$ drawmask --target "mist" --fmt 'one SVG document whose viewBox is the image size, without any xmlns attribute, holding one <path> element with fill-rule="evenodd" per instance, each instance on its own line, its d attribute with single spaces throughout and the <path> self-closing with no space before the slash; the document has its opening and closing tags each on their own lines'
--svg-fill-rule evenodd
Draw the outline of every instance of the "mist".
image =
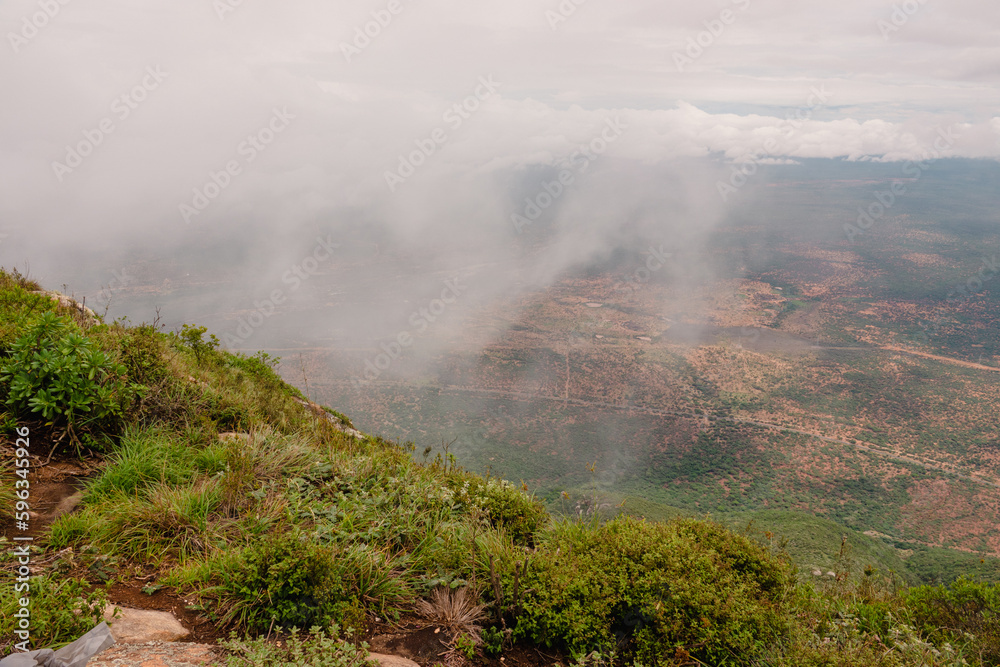
<svg viewBox="0 0 1000 667">
<path fill-rule="evenodd" d="M 988 2 L 913 3 L 912 12 L 859 0 L 820 7 L 779 0 L 739 0 L 695 6 L 678 2 L 510 2 L 496 8 L 453 2 L 296 2 L 280 5 L 223 0 L 192 6 L 162 1 L 88 3 L 16 0 L 0 9 L 5 43 L 0 69 L 6 99 L 0 111 L 0 262 L 24 269 L 51 289 L 62 285 L 107 315 L 177 327 L 186 322 L 204 323 L 232 351 L 268 350 L 286 357 L 286 378 L 309 382 L 293 359 L 302 352 L 328 355 L 325 380 L 359 388 L 388 378 L 422 381 L 456 371 L 448 355 L 459 351 L 467 361 L 507 336 L 540 294 L 597 270 L 620 284 L 667 283 L 673 295 L 696 295 L 745 271 L 745 263 L 705 252 L 719 226 L 753 206 L 766 217 L 773 169 L 815 160 L 911 166 L 953 157 L 995 162 L 1000 153 L 998 16 Z M 550 382 L 550 368 L 525 369 L 526 387 Z M 659 315 L 669 321 L 675 305 L 664 301 Z"/>
</svg>

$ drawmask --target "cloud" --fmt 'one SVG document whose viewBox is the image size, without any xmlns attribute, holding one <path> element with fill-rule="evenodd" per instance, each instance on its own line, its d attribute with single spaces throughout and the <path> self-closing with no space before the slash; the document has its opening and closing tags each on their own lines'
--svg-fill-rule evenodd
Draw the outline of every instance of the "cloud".
<svg viewBox="0 0 1000 667">
<path fill-rule="evenodd" d="M 997 21 L 985 2 L 928 3 L 886 40 L 876 26 L 892 9 L 861 0 L 816 5 L 772 0 L 696 4 L 639 0 L 617 3 L 588 0 L 553 30 L 545 14 L 560 4 L 523 0 L 491 5 L 440 0 L 400 1 L 401 11 L 386 19 L 387 2 L 305 1 L 277 5 L 247 0 L 220 16 L 212 3 L 67 2 L 28 38 L 21 34 L 41 9 L 38 1 L 14 0 L 0 8 L 5 102 L 0 108 L 0 233 L 7 234 L 0 256 L 7 265 L 29 259 L 42 274 L 63 275 L 88 253 L 114 248 L 152 248 L 179 261 L 208 246 L 228 260 L 256 261 L 246 291 L 265 288 L 305 251 L 320 227 L 355 235 L 358 247 L 409 252 L 413 263 L 350 283 L 361 294 L 391 293 L 397 302 L 417 301 L 449 272 L 487 265 L 500 277 L 482 281 L 480 294 L 498 294 L 518 283 L 538 285 L 639 232 L 651 236 L 708 229 L 724 214 L 713 185 L 731 162 L 787 164 L 805 158 L 920 160 L 944 132 L 955 133 L 947 155 L 997 158 L 1000 96 L 989 75 L 997 62 Z M 530 232 L 550 245 L 544 258 L 526 252 L 509 218 L 617 118 L 629 127 L 541 218 Z M 434 136 L 444 137 L 397 189 L 389 190 L 385 177 Z M 707 30 L 712 38 L 684 72 L 677 71 L 673 57 Z M 498 91 L 456 117 L 448 112 L 474 98 L 484 76 L 500 82 Z M 276 109 L 294 116 L 280 133 L 267 131 Z M 187 222 L 180 207 L 192 206 L 200 195 L 208 204 Z M 166 77 L 136 98 L 153 67 Z M 736 17 L 720 33 L 716 22 L 728 8 Z M 69 173 L 57 168 L 85 151 Z M 15 50 L 10 34 L 28 40 Z M 344 44 L 361 50 L 347 59 Z"/>
</svg>

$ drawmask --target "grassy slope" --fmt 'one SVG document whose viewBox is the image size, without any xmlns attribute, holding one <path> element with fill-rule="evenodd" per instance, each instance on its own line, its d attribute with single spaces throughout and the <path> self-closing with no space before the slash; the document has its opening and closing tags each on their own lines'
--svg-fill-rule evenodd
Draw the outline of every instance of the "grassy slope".
<svg viewBox="0 0 1000 667">
<path fill-rule="evenodd" d="M 358 629 L 375 616 L 411 613 L 434 591 L 464 590 L 483 607 L 467 607 L 471 620 L 463 624 L 439 617 L 454 647 L 466 646 L 473 662 L 521 640 L 576 652 L 619 645 L 619 661 L 639 657 L 647 664 L 680 665 L 693 657 L 716 664 L 861 664 L 926 665 L 951 663 L 934 659 L 926 641 L 895 623 L 928 619 L 888 582 L 869 574 L 857 584 L 839 561 L 837 585 L 818 590 L 791 582 L 792 572 L 770 534 L 743 536 L 711 521 L 683 519 L 663 523 L 618 519 L 602 524 L 586 506 L 582 520 L 552 523 L 536 501 L 512 484 L 463 472 L 451 456 L 417 463 L 410 448 L 368 436 L 356 438 L 301 404 L 300 392 L 278 379 L 267 356 L 249 357 L 220 352 L 196 330 L 187 335 L 163 334 L 148 327 L 82 324 L 87 337 L 126 366 L 129 381 L 144 388 L 115 421 L 80 428 L 82 441 L 105 452 L 101 474 L 89 484 L 81 510 L 54 522 L 45 548 L 50 552 L 72 545 L 82 562 L 55 561 L 54 570 L 99 564 L 123 582 L 154 566 L 154 580 L 201 597 L 207 613 L 246 632 L 335 621 Z M 23 282 L 2 273 L 0 292 L 11 325 L 2 331 L 7 345 L 42 312 L 54 308 L 26 294 Z M 838 530 L 829 522 L 763 512 L 759 526 L 775 521 L 791 532 L 790 539 L 821 556 Z M 66 609 L 76 599 L 54 589 L 50 605 Z M 15 599 L 5 590 L 2 601 L 5 634 Z M 17 419 L 44 433 L 44 426 L 24 410 Z M 7 435 L 15 420 L 12 407 L 2 416 Z M 984 640 L 965 638 L 959 644 L 979 651 Z M 877 546 L 865 543 L 858 553 L 879 557 Z M 665 516 L 671 510 L 648 505 L 644 511 Z M 834 619 L 863 618 L 868 619 L 839 625 Z M 443 613 L 432 603 L 423 613 Z"/>
</svg>

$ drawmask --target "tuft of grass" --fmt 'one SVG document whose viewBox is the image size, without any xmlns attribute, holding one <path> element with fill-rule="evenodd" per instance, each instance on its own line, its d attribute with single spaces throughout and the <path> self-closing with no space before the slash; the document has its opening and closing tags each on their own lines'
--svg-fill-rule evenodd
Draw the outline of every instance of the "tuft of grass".
<svg viewBox="0 0 1000 667">
<path fill-rule="evenodd" d="M 192 480 L 198 472 L 196 465 L 198 452 L 179 434 L 163 429 L 141 429 L 132 428 L 123 435 L 102 473 L 87 486 L 87 502 L 99 502 L 115 496 L 144 496 L 146 489 L 156 484 L 164 484 L 174 486 L 184 484 Z"/>
<path fill-rule="evenodd" d="M 415 607 L 416 612 L 444 627 L 453 639 L 462 634 L 469 636 L 478 643 L 480 639 L 481 623 L 486 617 L 486 605 L 479 604 L 468 587 L 453 589 L 446 587 L 439 587 L 433 590 L 429 598 L 418 600 Z"/>
</svg>

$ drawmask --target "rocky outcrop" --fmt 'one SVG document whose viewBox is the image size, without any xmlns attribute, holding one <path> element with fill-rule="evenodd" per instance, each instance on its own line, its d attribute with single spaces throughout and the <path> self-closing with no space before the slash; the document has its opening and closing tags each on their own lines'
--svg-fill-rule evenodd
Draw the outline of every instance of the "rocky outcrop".
<svg viewBox="0 0 1000 667">
<path fill-rule="evenodd" d="M 364 439 L 365 435 L 342 421 L 322 408 L 320 405 L 295 397 L 293 400 L 302 405 L 318 418 L 328 422 L 338 430 L 359 439 Z"/>
<path fill-rule="evenodd" d="M 77 311 L 83 318 L 85 326 L 90 326 L 98 323 L 96 313 L 91 309 L 83 304 L 68 296 L 59 292 L 48 290 L 38 290 L 31 293 L 49 297 L 61 307 L 70 308 Z"/>
</svg>

